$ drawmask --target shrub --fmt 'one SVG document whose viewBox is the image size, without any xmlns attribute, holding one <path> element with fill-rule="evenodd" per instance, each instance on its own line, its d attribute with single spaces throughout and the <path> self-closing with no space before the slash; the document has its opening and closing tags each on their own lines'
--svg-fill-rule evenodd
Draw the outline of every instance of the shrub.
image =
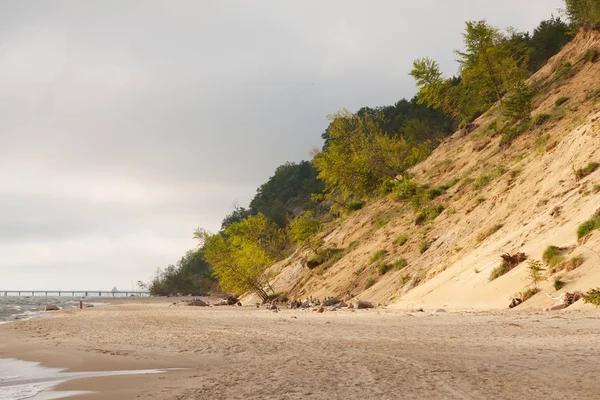
<svg viewBox="0 0 600 400">
<path fill-rule="evenodd" d="M 574 171 L 576 179 L 576 180 L 580 180 L 594 172 L 600 165 L 599 163 L 595 162 L 589 162 L 587 166 L 583 168 Z"/>
<path fill-rule="evenodd" d="M 590 62 L 593 63 L 597 60 L 598 56 L 598 52 L 595 48 L 591 48 L 587 50 L 584 55 L 584 59 L 585 59 Z"/>
<path fill-rule="evenodd" d="M 492 180 L 492 177 L 489 175 L 481 175 L 473 182 L 472 187 L 475 190 L 479 190 L 483 188 L 489 184 Z"/>
<path fill-rule="evenodd" d="M 371 263 L 373 263 L 383 258 L 388 254 L 387 250 L 383 249 L 375 252 L 370 259 Z"/>
<path fill-rule="evenodd" d="M 544 251 L 542 257 L 542 259 L 547 265 L 550 264 L 551 260 L 561 254 L 561 251 L 559 247 L 553 245 L 549 245 Z"/>
<path fill-rule="evenodd" d="M 560 279 L 563 277 L 555 277 L 553 281 L 553 286 L 555 290 L 555 291 L 559 291 L 560 289 L 566 285 L 566 283 Z"/>
<path fill-rule="evenodd" d="M 532 100 L 534 95 L 534 91 L 523 83 L 518 86 L 506 96 L 502 104 L 503 110 L 503 114 L 513 122 L 519 120 L 529 118 L 532 108 Z"/>
<path fill-rule="evenodd" d="M 532 125 L 532 121 L 529 119 L 522 121 L 516 125 L 506 129 L 502 134 L 500 142 L 500 146 L 505 146 L 510 144 L 514 139 L 518 137 L 522 134 L 530 129 Z"/>
<path fill-rule="evenodd" d="M 517 253 L 513 255 L 506 253 L 501 256 L 502 261 L 500 265 L 492 270 L 490 276 L 489 280 L 491 281 L 505 274 L 516 267 L 522 262 L 528 258 L 524 253 Z"/>
<path fill-rule="evenodd" d="M 547 144 L 550 137 L 548 133 L 546 133 L 540 137 L 536 142 L 536 148 L 539 153 L 541 153 L 545 152 L 547 148 Z"/>
<path fill-rule="evenodd" d="M 435 219 L 443 212 L 444 208 L 441 204 L 428 207 L 424 210 L 417 214 L 415 220 L 415 224 L 422 225 L 426 223 Z"/>
<path fill-rule="evenodd" d="M 394 240 L 394 243 L 400 246 L 403 246 L 408 240 L 408 236 L 404 234 L 403 234 L 399 236 Z"/>
<path fill-rule="evenodd" d="M 528 276 L 531 282 L 535 289 L 539 288 L 538 287 L 538 283 L 547 279 L 542 275 L 543 270 L 541 261 L 535 260 L 530 260 L 528 263 Z"/>
<path fill-rule="evenodd" d="M 367 289 L 373 286 L 377 281 L 374 277 L 369 276 L 367 279 L 365 286 L 365 289 Z"/>
<path fill-rule="evenodd" d="M 588 303 L 593 304 L 597 306 L 600 306 L 600 286 L 599 288 L 593 289 L 588 290 L 585 294 L 581 295 L 585 303 Z"/>
<path fill-rule="evenodd" d="M 531 298 L 532 297 L 540 291 L 539 289 L 534 287 L 535 288 L 530 288 L 520 293 L 520 297 L 522 302 L 524 302 Z"/>
<path fill-rule="evenodd" d="M 502 263 L 491 271 L 489 279 L 491 281 L 496 279 L 510 271 L 511 269 L 508 263 L 504 261 Z"/>
<path fill-rule="evenodd" d="M 307 261 L 307 265 L 309 269 L 313 269 L 318 266 L 328 263 L 331 265 L 340 260 L 344 253 L 344 249 L 333 248 L 329 248 L 321 251 L 317 254 L 311 256 Z"/>
<path fill-rule="evenodd" d="M 407 260 L 404 258 L 400 258 L 394 263 L 394 267 L 396 270 L 400 270 L 406 267 L 408 264 Z"/>
<path fill-rule="evenodd" d="M 569 100 L 569 97 L 566 97 L 565 96 L 558 98 L 555 102 L 555 104 L 557 107 L 560 106 L 565 103 Z"/>
<path fill-rule="evenodd" d="M 582 239 L 593 231 L 593 230 L 600 229 L 600 209 L 598 209 L 592 217 L 591 219 L 585 222 L 578 227 L 577 233 L 578 239 Z"/>
<path fill-rule="evenodd" d="M 420 254 L 422 254 L 426 252 L 429 249 L 430 245 L 426 240 L 423 240 L 420 244 L 419 248 Z"/>
<path fill-rule="evenodd" d="M 546 113 L 542 113 L 534 116 L 532 122 L 534 126 L 538 126 L 542 125 L 550 120 L 551 116 L 551 115 Z"/>
<path fill-rule="evenodd" d="M 557 69 L 555 73 L 554 77 L 557 82 L 560 82 L 572 76 L 574 72 L 572 66 L 573 65 L 569 62 L 563 62 Z"/>
<path fill-rule="evenodd" d="M 477 242 L 480 243 L 495 233 L 503 227 L 503 224 L 496 224 L 494 225 L 478 235 L 477 238 Z"/>
<path fill-rule="evenodd" d="M 351 211 L 357 211 L 363 208 L 365 204 L 364 202 L 353 202 L 348 205 L 348 209 Z"/>
<path fill-rule="evenodd" d="M 378 266 L 378 271 L 380 275 L 383 275 L 387 273 L 392 267 L 392 265 L 383 263 Z"/>
</svg>

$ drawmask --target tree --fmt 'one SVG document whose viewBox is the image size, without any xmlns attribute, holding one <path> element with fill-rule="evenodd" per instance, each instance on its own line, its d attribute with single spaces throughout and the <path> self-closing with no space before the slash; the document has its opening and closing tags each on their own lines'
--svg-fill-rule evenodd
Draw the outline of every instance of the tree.
<svg viewBox="0 0 600 400">
<path fill-rule="evenodd" d="M 600 28 L 600 0 L 565 0 L 567 15 L 572 22 L 585 28 L 596 29 Z"/>
<path fill-rule="evenodd" d="M 201 248 L 200 250 L 189 250 L 175 265 L 171 264 L 164 269 L 158 268 L 156 276 L 147 287 L 151 294 L 163 296 L 170 295 L 199 295 L 207 293 L 211 288 L 215 282 L 212 276 L 210 268 L 204 257 L 204 253 Z M 141 282 L 137 282 L 139 287 Z"/>
<path fill-rule="evenodd" d="M 539 282 L 545 281 L 546 279 L 542 273 L 546 269 L 542 268 L 542 263 L 538 260 L 529 260 L 528 263 L 528 276 L 532 283 L 537 291 Z"/>
<path fill-rule="evenodd" d="M 324 182 L 330 194 L 336 192 L 341 194 L 344 201 L 351 196 L 359 198 L 367 197 L 375 191 L 385 182 L 405 173 L 407 169 L 425 158 L 431 150 L 431 143 L 417 144 L 409 144 L 404 138 L 392 138 L 383 133 L 375 118 L 369 115 L 360 116 L 344 110 L 330 116 L 331 122 L 329 129 L 329 144 L 326 150 L 321 152 L 316 151 L 313 162 L 319 173 L 318 178 Z"/>
<path fill-rule="evenodd" d="M 205 257 L 220 285 L 222 290 L 239 295 L 252 290 L 264 301 L 268 299 L 268 293 L 273 291 L 270 282 L 270 276 L 268 268 L 287 255 L 286 251 L 288 240 L 284 230 L 269 221 L 263 214 L 259 213 L 241 221 L 230 224 L 223 233 L 212 234 L 205 230 L 198 229 L 195 235 L 204 250 Z"/>
<path fill-rule="evenodd" d="M 543 66 L 549 59 L 560 51 L 572 38 L 570 26 L 559 18 L 553 16 L 548 20 L 543 21 L 534 29 L 533 34 L 530 40 L 529 45 L 531 49 L 529 71 L 533 73 Z"/>
<path fill-rule="evenodd" d="M 311 211 L 308 211 L 301 215 L 298 215 L 295 219 L 291 221 L 289 229 L 291 238 L 298 246 L 305 246 L 312 250 L 317 256 L 319 253 L 319 249 L 322 245 L 322 240 L 315 235 L 321 230 L 321 223 L 316 219 Z"/>
<path fill-rule="evenodd" d="M 495 28 L 489 25 L 484 21 L 467 21 L 466 30 L 463 34 L 464 42 L 466 48 L 464 52 L 458 51 L 460 69 L 465 85 L 472 87 L 480 91 L 487 107 L 496 101 L 501 101 L 504 94 L 519 84 L 527 75 L 525 67 L 527 63 L 523 60 L 517 58 L 517 54 L 511 51 L 510 41 Z"/>
</svg>

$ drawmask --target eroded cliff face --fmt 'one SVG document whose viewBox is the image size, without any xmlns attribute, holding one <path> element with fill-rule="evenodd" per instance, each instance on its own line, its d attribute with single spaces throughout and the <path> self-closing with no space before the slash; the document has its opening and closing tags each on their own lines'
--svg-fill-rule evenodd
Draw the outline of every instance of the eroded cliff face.
<svg viewBox="0 0 600 400">
<path fill-rule="evenodd" d="M 600 169 L 581 179 L 576 178 L 574 170 L 585 167 L 589 162 L 600 162 L 600 61 L 591 62 L 582 57 L 589 48 L 600 49 L 600 32 L 582 32 L 529 80 L 542 87 L 534 100 L 535 108 L 531 115 L 549 114 L 548 120 L 531 128 L 507 146 L 500 146 L 501 136 L 488 127 L 501 113 L 496 106 L 474 122 L 478 128 L 468 133 L 459 131 L 444 141 L 427 160 L 413 169 L 415 182 L 433 187 L 460 180 L 429 204 L 444 206 L 444 211 L 431 222 L 415 224 L 418 211 L 405 202 L 384 198 L 374 202 L 354 214 L 330 224 L 322 234 L 327 247 L 343 249 L 337 261 L 312 269 L 306 266 L 309 251 L 299 251 L 272 267 L 275 290 L 289 294 L 290 298 L 337 296 L 389 304 L 399 307 L 505 308 L 513 294 L 527 287 L 527 264 L 523 263 L 498 279 L 489 281 L 490 272 L 500 264 L 500 254 L 523 252 L 530 258 L 540 259 L 546 246 L 570 247 L 565 252 L 565 258 L 582 255 L 584 263 L 574 270 L 561 272 L 566 285 L 557 293 L 552 284 L 553 278 L 545 272 L 548 279 L 540 284 L 541 292 L 520 307 L 538 307 L 554 303 L 546 294 L 556 297 L 565 291 L 584 290 L 600 285 L 600 230 L 578 242 L 576 231 L 579 225 L 590 218 L 600 206 Z M 402 258 L 406 260 L 406 266 L 399 270 L 392 268 L 382 275 L 378 269 L 381 264 L 393 264 Z M 569 61 L 573 75 L 556 80 L 556 71 Z M 371 261 L 375 253 L 385 249 L 385 254 L 376 261 Z M 562 105 L 556 106 L 556 99 L 568 97 Z M 397 239 L 403 235 L 407 238 L 403 245 Z"/>
</svg>

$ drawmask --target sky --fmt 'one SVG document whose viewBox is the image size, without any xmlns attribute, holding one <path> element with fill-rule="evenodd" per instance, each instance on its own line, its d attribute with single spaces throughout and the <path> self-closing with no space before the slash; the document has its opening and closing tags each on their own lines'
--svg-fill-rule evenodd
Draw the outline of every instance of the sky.
<svg viewBox="0 0 600 400">
<path fill-rule="evenodd" d="M 416 92 L 410 72 L 413 60 L 427 55 L 437 60 L 448 76 L 457 71 L 453 50 L 460 49 L 464 21 L 485 19 L 495 26 L 529 31 L 563 6 L 562 0 L 484 0 L 354 1 L 350 0 L 254 1 L 141 1 L 127 0 L 51 1 L 21 0 L 0 2 L 0 289 L 129 289 L 139 280 L 148 281 L 159 268 L 175 262 L 189 249 L 196 247 L 192 232 L 200 226 L 215 232 L 236 203 L 246 207 L 256 190 L 284 162 L 308 159 L 311 148 L 322 145 L 320 135 L 328 124 L 326 116 L 344 107 L 356 111 L 362 106 L 389 105 Z"/>
</svg>

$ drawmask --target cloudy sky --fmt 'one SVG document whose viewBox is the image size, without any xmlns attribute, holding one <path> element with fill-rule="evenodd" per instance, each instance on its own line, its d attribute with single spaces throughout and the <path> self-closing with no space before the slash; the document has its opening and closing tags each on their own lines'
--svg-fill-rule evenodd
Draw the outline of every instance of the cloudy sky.
<svg viewBox="0 0 600 400">
<path fill-rule="evenodd" d="M 0 290 L 15 288 L 131 288 L 132 281 L 147 280 L 158 267 L 176 261 L 186 250 L 195 246 L 192 234 L 196 226 L 216 230 L 235 202 L 246 206 L 256 190 L 282 162 L 307 159 L 311 146 L 320 146 L 320 134 L 327 125 L 326 115 L 339 109 L 391 104 L 416 92 L 409 72 L 413 58 L 430 56 L 438 60 L 447 74 L 456 72 L 453 49 L 460 48 L 464 20 L 485 19 L 496 26 L 530 30 L 562 6 L 562 0 L 278 1 L 133 1 L 87 0 L 60 1 L 14 0 L 0 3 Z"/>
</svg>

